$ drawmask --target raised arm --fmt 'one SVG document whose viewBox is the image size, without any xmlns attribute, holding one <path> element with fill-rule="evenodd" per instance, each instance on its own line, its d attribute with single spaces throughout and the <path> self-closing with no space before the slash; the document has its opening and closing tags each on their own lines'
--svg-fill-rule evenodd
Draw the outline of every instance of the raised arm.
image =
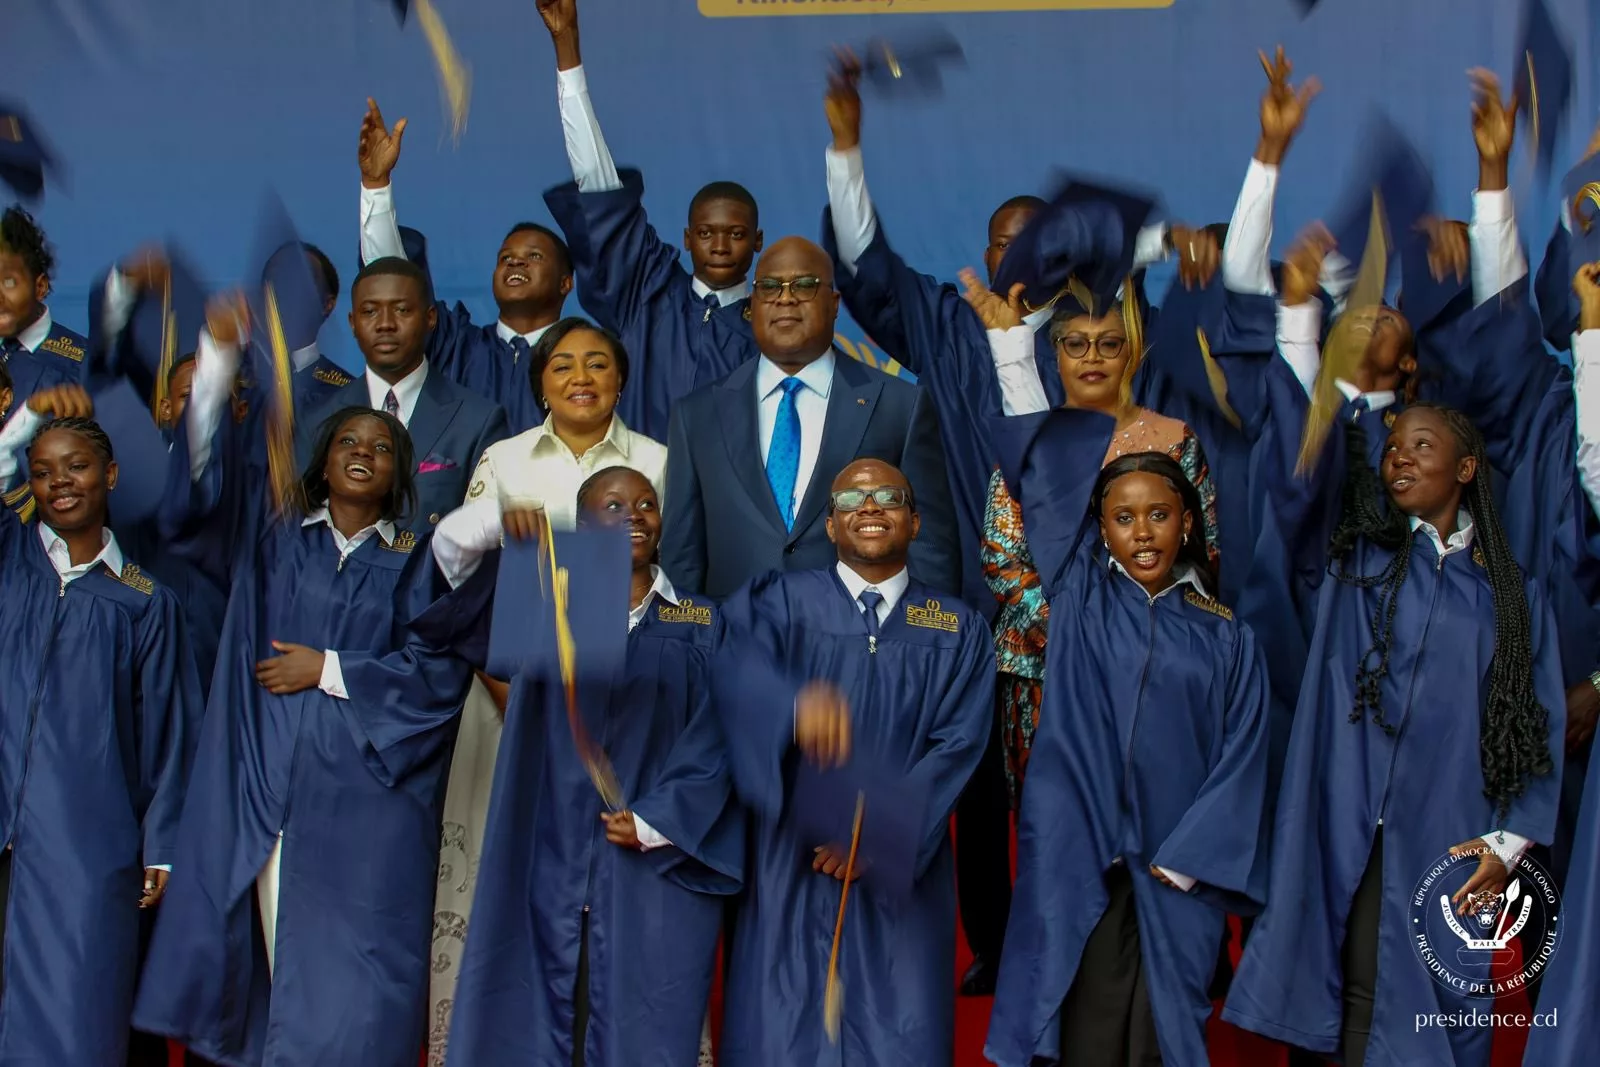
<svg viewBox="0 0 1600 1067">
<path fill-rule="evenodd" d="M 1479 158 L 1479 183 L 1473 198 L 1473 217 L 1469 228 L 1474 306 L 1482 305 L 1527 276 L 1528 266 L 1516 226 L 1512 200 L 1508 186 L 1509 156 L 1514 142 L 1517 101 L 1501 99 L 1499 81 L 1493 73 L 1481 68 L 1471 72 L 1474 96 L 1472 112 L 1474 138 Z"/>
<path fill-rule="evenodd" d="M 556 54 L 558 81 L 558 100 L 566 150 L 573 177 L 580 192 L 601 192 L 621 189 L 622 183 L 600 128 L 589 94 L 581 57 L 577 0 L 539 0 L 539 11 L 550 33 Z"/>
<path fill-rule="evenodd" d="M 392 192 L 391 174 L 399 159 L 402 141 L 408 120 L 403 118 L 391 129 L 387 125 L 375 100 L 368 97 L 367 110 L 361 126 L 358 155 L 361 177 L 360 216 L 360 250 L 362 263 L 390 257 L 404 258 L 406 253 L 397 220 Z"/>
</svg>

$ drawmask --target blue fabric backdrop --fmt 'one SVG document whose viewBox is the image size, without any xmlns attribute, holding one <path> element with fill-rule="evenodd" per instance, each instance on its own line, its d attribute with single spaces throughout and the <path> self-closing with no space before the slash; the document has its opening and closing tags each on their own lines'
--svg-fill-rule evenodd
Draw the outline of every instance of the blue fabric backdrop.
<svg viewBox="0 0 1600 1067">
<path fill-rule="evenodd" d="M 663 232 L 677 232 L 691 192 L 713 176 L 741 180 L 759 196 L 768 240 L 790 231 L 815 236 L 824 199 L 822 153 L 828 138 L 820 101 L 828 46 L 913 28 L 915 20 L 938 18 L 965 38 L 969 64 L 939 101 L 896 105 L 868 100 L 866 151 L 871 187 L 903 253 L 923 269 L 947 277 L 980 258 L 987 215 L 1002 198 L 1040 187 L 1055 165 L 1120 176 L 1163 189 L 1174 216 L 1197 222 L 1226 218 L 1256 136 L 1256 104 L 1263 82 L 1255 50 L 1283 42 L 1300 73 L 1320 75 L 1326 89 L 1285 169 L 1276 242 L 1280 248 L 1335 198 L 1369 106 L 1383 103 L 1435 163 L 1447 210 L 1464 217 L 1475 178 L 1465 70 L 1482 63 L 1510 77 L 1520 5 L 1507 0 L 1326 0 L 1303 22 L 1290 0 L 1174 0 L 1169 7 L 1072 9 L 1057 0 L 582 0 L 583 47 L 594 101 L 617 162 L 645 169 L 650 207 Z M 412 119 L 396 189 L 403 221 L 426 229 L 440 292 L 488 316 L 491 258 L 507 226 L 524 218 L 545 219 L 540 191 L 568 176 L 556 109 L 553 52 L 532 0 L 435 0 L 474 76 L 471 121 L 459 148 L 449 143 L 425 42 L 416 24 L 399 29 L 385 0 L 37 0 L 7 5 L 0 95 L 23 99 L 68 165 L 68 187 L 51 189 L 39 212 L 60 255 L 54 310 L 65 323 L 82 327 L 87 284 L 95 270 L 141 241 L 170 234 L 189 248 L 213 282 L 239 278 L 254 207 L 264 186 L 278 189 L 307 236 L 331 253 L 347 281 L 355 266 L 357 229 L 356 135 L 367 95 L 376 96 L 390 119 Z M 1588 0 L 1550 0 L 1578 55 L 1577 109 L 1562 136 L 1558 170 L 1583 147 L 1595 113 L 1589 46 L 1595 27 Z M 1540 251 L 1555 204 L 1519 169 L 1525 232 Z M 348 330 L 329 326 L 324 343 L 349 356 Z"/>
</svg>

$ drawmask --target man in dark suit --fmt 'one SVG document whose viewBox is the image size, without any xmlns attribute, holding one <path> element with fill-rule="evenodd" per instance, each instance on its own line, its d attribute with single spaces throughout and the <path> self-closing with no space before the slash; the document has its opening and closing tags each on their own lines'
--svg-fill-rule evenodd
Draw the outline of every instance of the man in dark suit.
<svg viewBox="0 0 1600 1067">
<path fill-rule="evenodd" d="M 352 285 L 351 327 L 367 367 L 365 375 L 338 389 L 298 421 L 298 450 L 302 464 L 309 459 L 317 428 L 329 417 L 345 407 L 367 407 L 390 412 L 408 428 L 417 458 L 417 505 L 405 526 L 416 534 L 427 532 L 465 499 L 470 477 L 487 446 L 510 435 L 503 408 L 430 371 L 424 354 L 429 332 L 435 327 L 436 316 L 425 274 L 415 264 L 401 258 L 384 258 L 364 266 Z"/>
<path fill-rule="evenodd" d="M 900 468 L 910 481 L 923 529 L 911 552 L 910 569 L 915 579 L 955 595 L 959 589 L 959 549 L 938 424 L 931 398 L 917 385 L 882 373 L 834 352 L 832 342 L 839 303 L 828 255 L 811 242 L 791 236 L 771 246 L 757 264 L 750 323 L 761 355 L 677 402 L 670 419 L 662 565 L 675 586 L 720 599 L 763 572 L 827 568 L 836 558 L 824 524 L 832 479 L 854 459 L 877 458 Z"/>
</svg>

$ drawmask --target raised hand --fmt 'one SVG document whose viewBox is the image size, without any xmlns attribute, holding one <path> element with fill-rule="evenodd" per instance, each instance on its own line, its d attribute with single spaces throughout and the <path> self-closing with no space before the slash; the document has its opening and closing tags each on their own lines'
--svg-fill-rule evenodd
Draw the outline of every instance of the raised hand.
<svg viewBox="0 0 1600 1067">
<path fill-rule="evenodd" d="M 165 248 L 156 244 L 140 247 L 119 265 L 118 270 L 139 293 L 163 289 L 170 278 L 170 265 Z"/>
<path fill-rule="evenodd" d="M 1469 276 L 1471 267 L 1469 235 L 1467 225 L 1459 221 L 1430 217 L 1419 221 L 1418 228 L 1429 235 L 1428 262 L 1434 280 L 1441 281 L 1453 274 L 1458 282 L 1465 282 Z"/>
<path fill-rule="evenodd" d="M 1027 287 L 1021 281 L 1012 286 L 1009 294 L 1002 296 L 981 283 L 973 269 L 965 268 L 959 274 L 964 290 L 963 297 L 978 315 L 987 329 L 1008 329 L 1022 324 L 1025 312 L 1022 303 L 1022 295 Z"/>
<path fill-rule="evenodd" d="M 1310 77 L 1297 89 L 1290 81 L 1293 69 L 1280 44 L 1271 60 L 1264 51 L 1258 53 L 1269 82 L 1260 104 L 1261 135 L 1255 158 L 1269 165 L 1280 164 L 1291 142 L 1301 129 L 1310 103 L 1321 91 L 1320 81 Z"/>
<path fill-rule="evenodd" d="M 401 118 L 391 130 L 387 125 L 375 100 L 368 97 L 367 110 L 362 122 L 358 150 L 358 160 L 364 186 L 368 188 L 383 188 L 389 186 L 391 174 L 399 159 L 402 139 L 409 120 Z"/>
<path fill-rule="evenodd" d="M 552 37 L 557 37 L 577 31 L 578 25 L 577 4 L 576 0 L 538 0 L 537 5 L 539 13 Z"/>
<path fill-rule="evenodd" d="M 860 141 L 862 110 L 858 87 L 862 69 L 860 61 L 851 50 L 836 46 L 836 61 L 828 76 L 828 86 L 825 98 L 825 112 L 832 136 L 834 150 L 842 152 L 856 148 Z"/>
<path fill-rule="evenodd" d="M 1579 299 L 1580 309 L 1580 330 L 1586 330 L 1600 328 L 1600 262 L 1581 265 L 1573 280 L 1573 289 Z"/>
<path fill-rule="evenodd" d="M 85 389 L 77 385 L 61 385 L 34 393 L 27 401 L 27 406 L 34 414 L 47 418 L 90 418 L 93 414 L 93 401 Z"/>
<path fill-rule="evenodd" d="M 1472 126 L 1480 163 L 1479 191 L 1492 191 L 1506 188 L 1508 161 L 1514 141 L 1519 100 L 1515 91 L 1508 100 L 1502 100 L 1497 76 L 1485 68 L 1475 68 L 1468 73 L 1473 87 Z"/>
<path fill-rule="evenodd" d="M 248 305 L 242 292 L 235 291 L 230 293 L 218 293 L 208 301 L 206 309 L 207 329 L 215 343 L 226 348 L 241 346 L 248 337 L 250 319 Z"/>
<path fill-rule="evenodd" d="M 1337 246 L 1328 229 L 1320 223 L 1314 223 L 1298 238 L 1286 257 L 1283 265 L 1280 299 L 1285 306 L 1295 306 L 1309 302 L 1318 290 L 1324 260 Z"/>
<path fill-rule="evenodd" d="M 1214 233 L 1206 229 L 1195 229 L 1174 225 L 1170 231 L 1170 239 L 1173 250 L 1177 253 L 1180 282 L 1188 289 L 1209 285 L 1221 263 L 1221 247 Z"/>
</svg>

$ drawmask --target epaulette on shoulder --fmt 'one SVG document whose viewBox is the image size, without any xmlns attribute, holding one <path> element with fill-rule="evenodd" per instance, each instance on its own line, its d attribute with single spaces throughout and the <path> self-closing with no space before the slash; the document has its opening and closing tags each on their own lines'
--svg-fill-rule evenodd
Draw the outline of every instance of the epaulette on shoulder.
<svg viewBox="0 0 1600 1067">
<path fill-rule="evenodd" d="M 338 370 L 330 368 L 318 368 L 313 371 L 313 379 L 337 388 L 342 388 L 354 380 L 348 375 Z"/>
<path fill-rule="evenodd" d="M 128 562 L 117 577 L 126 586 L 148 596 L 154 593 L 154 582 L 149 578 L 143 575 L 137 565 Z"/>
<path fill-rule="evenodd" d="M 1196 607 L 1230 621 L 1234 618 L 1232 611 L 1228 608 L 1212 598 L 1203 595 L 1191 588 L 1187 588 L 1184 593 L 1186 602 Z"/>
<path fill-rule="evenodd" d="M 40 344 L 40 349 L 55 355 L 77 362 L 82 362 L 85 355 L 84 349 L 66 337 L 50 337 Z"/>
</svg>

